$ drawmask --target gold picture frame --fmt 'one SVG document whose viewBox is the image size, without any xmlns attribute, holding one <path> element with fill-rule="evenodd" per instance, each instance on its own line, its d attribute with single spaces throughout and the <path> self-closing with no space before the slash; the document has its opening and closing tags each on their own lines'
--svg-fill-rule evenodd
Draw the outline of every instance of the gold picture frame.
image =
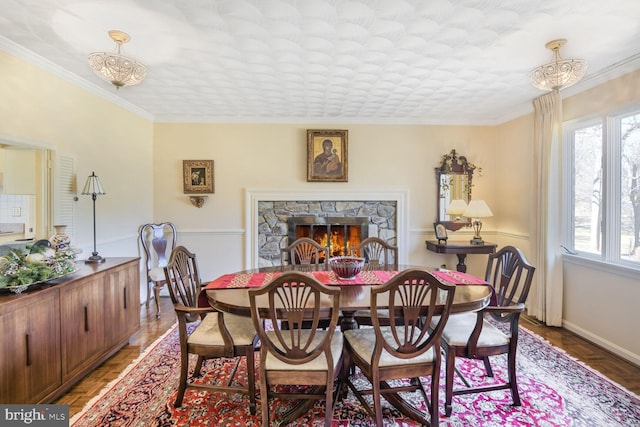
<svg viewBox="0 0 640 427">
<path fill-rule="evenodd" d="M 201 194 L 214 193 L 214 160 L 183 160 L 183 178 L 184 194 Z"/>
<path fill-rule="evenodd" d="M 307 181 L 312 182 L 348 182 L 348 130 L 307 130 Z"/>
</svg>

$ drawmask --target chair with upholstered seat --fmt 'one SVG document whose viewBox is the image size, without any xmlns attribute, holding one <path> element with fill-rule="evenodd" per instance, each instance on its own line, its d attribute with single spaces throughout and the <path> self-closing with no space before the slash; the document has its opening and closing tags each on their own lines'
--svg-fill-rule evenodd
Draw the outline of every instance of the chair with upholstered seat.
<svg viewBox="0 0 640 427">
<path fill-rule="evenodd" d="M 426 270 L 408 269 L 391 278 L 386 284 L 376 286 L 371 289 L 372 327 L 345 331 L 345 344 L 350 364 L 357 366 L 371 384 L 370 388 L 361 388 L 349 378 L 345 381 L 368 413 L 375 419 L 377 426 L 383 426 L 383 416 L 381 401 L 382 396 L 406 416 L 424 425 L 438 426 L 439 421 L 438 394 L 441 359 L 440 336 L 449 316 L 452 305 L 456 286 L 444 284 Z M 429 417 L 401 396 L 401 392 L 420 392 L 421 400 L 427 404 Z M 377 315 L 379 305 L 388 300 L 389 318 L 389 326 L 382 326 Z M 429 398 L 420 377 L 431 376 Z M 437 317 L 433 330 L 429 332 L 429 325 Z M 371 394 L 373 406 L 364 398 Z"/>
<path fill-rule="evenodd" d="M 521 405 L 516 378 L 516 360 L 519 317 L 525 309 L 525 305 L 535 270 L 528 262 L 520 250 L 512 246 L 507 246 L 489 256 L 485 278 L 493 287 L 495 300 L 490 305 L 476 313 L 465 313 L 451 316 L 442 334 L 442 345 L 446 359 L 445 414 L 450 417 L 452 410 L 452 397 L 458 395 L 506 389 L 511 390 L 514 407 Z M 487 376 L 493 377 L 489 356 L 507 353 L 508 377 L 506 382 L 495 385 L 472 387 L 464 377 L 460 376 L 467 387 L 453 390 L 456 357 L 483 360 Z M 488 315 L 491 321 L 507 324 L 509 329 L 505 332 L 486 319 Z"/>
<path fill-rule="evenodd" d="M 249 290 L 252 318 L 260 340 L 260 358 L 259 373 L 262 419 L 262 426 L 278 424 L 284 420 L 271 421 L 269 413 L 269 399 L 274 398 L 292 399 L 300 402 L 291 412 L 283 415 L 288 423 L 304 414 L 317 400 L 325 400 L 325 426 L 330 427 L 337 394 L 340 392 L 343 361 L 343 334 L 335 329 L 338 321 L 340 288 L 323 285 L 307 274 L 296 272 L 284 272 L 262 287 Z M 318 330 L 322 318 L 330 318 L 327 330 Z M 276 385 L 287 385 L 294 386 L 293 390 L 272 388 Z M 273 330 L 265 330 L 265 324 L 273 324 Z M 286 330 L 280 329 L 281 322 L 289 325 Z"/>
<path fill-rule="evenodd" d="M 310 238 L 303 237 L 297 239 L 285 248 L 281 248 L 281 264 L 283 268 L 288 265 L 295 265 L 297 271 L 308 271 L 322 269 L 328 270 L 328 260 L 329 248 L 321 245 Z"/>
<path fill-rule="evenodd" d="M 359 245 L 354 246 L 350 248 L 350 255 L 365 258 L 364 270 L 398 270 L 398 247 L 390 244 L 378 237 L 369 237 L 362 240 Z M 370 310 L 359 310 L 354 313 L 354 319 L 358 325 L 372 325 Z M 382 324 L 389 324 L 388 319 L 383 319 L 389 315 L 387 310 L 379 310 L 378 315 L 379 319 Z"/>
<path fill-rule="evenodd" d="M 198 299 L 201 289 L 201 285 L 195 255 L 182 246 L 177 246 L 172 252 L 167 265 L 164 268 L 165 278 L 178 320 L 180 343 L 181 366 L 179 386 L 174 406 L 181 407 L 186 388 L 218 392 L 248 394 L 250 414 L 256 413 L 254 353 L 257 345 L 257 337 L 251 318 L 220 312 L 211 307 L 198 307 Z M 213 358 L 236 358 L 236 363 L 225 383 L 208 384 L 194 381 L 200 374 L 204 360 Z M 242 358 L 246 359 L 246 385 L 233 385 Z M 197 360 L 191 378 L 189 378 L 189 354 L 197 354 Z M 187 325 L 195 322 L 200 322 L 190 333 Z M 214 379 L 219 382 L 224 373 Z"/>
<path fill-rule="evenodd" d="M 156 317 L 160 317 L 160 305 L 158 300 L 160 291 L 166 283 L 163 268 L 167 263 L 169 257 L 177 242 L 177 233 L 174 224 L 169 222 L 154 224 L 145 224 L 140 227 L 139 236 L 144 252 L 145 257 L 144 261 L 146 270 L 147 294 L 145 305 L 148 311 L 151 297 L 151 290 L 153 287 L 153 295 L 156 307 Z"/>
</svg>

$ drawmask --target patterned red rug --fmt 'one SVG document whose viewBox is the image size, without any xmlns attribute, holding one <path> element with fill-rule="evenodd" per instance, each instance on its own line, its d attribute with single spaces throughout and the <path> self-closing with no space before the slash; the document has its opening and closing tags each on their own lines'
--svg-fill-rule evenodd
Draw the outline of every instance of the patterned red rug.
<svg viewBox="0 0 640 427">
<path fill-rule="evenodd" d="M 597 427 L 640 426 L 640 397 L 625 390 L 525 329 L 521 327 L 518 361 L 518 377 L 522 406 L 512 407 L 510 392 L 504 391 L 454 397 L 453 415 L 446 419 L 443 412 L 443 390 L 441 394 L 441 426 L 548 426 Z M 245 396 L 187 390 L 182 407 L 174 409 L 173 404 L 179 375 L 179 346 L 177 329 L 174 327 L 156 342 L 116 380 L 109 385 L 78 414 L 71 419 L 72 427 L 121 426 L 260 426 L 260 413 L 250 416 L 248 408 L 248 401 Z M 336 407 L 332 426 L 372 426 L 372 421 L 350 392 Z M 460 361 L 458 367 L 472 383 L 488 382 L 481 363 Z M 294 425 L 305 426 L 321 425 L 324 421 L 324 405 L 320 403 L 304 418 L 298 419 Z M 385 410 L 385 421 L 394 426 L 411 426 L 415 425 L 389 406 Z M 226 377 L 231 364 L 228 360 L 208 361 L 203 370 L 213 371 L 222 378 Z M 506 376 L 505 360 L 499 356 L 491 359 L 497 382 Z M 273 417 L 287 408 L 286 403 L 275 402 L 270 412 Z M 246 366 L 241 366 L 240 380 L 246 377 Z M 212 381 L 212 374 L 204 374 L 201 381 Z"/>
</svg>

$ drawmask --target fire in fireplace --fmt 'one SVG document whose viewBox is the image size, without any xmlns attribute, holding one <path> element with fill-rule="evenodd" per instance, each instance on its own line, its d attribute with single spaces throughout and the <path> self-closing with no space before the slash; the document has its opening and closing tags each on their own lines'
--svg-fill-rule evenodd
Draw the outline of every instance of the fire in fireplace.
<svg viewBox="0 0 640 427">
<path fill-rule="evenodd" d="M 368 232 L 369 218 L 365 217 L 325 217 L 302 216 L 298 217 L 291 217 L 287 220 L 288 226 L 288 238 L 290 243 L 299 238 L 303 237 L 307 237 L 312 239 L 324 246 L 329 246 L 330 252 L 330 256 L 341 256 L 349 254 L 349 248 L 357 245 L 364 239 L 368 237 Z"/>
</svg>

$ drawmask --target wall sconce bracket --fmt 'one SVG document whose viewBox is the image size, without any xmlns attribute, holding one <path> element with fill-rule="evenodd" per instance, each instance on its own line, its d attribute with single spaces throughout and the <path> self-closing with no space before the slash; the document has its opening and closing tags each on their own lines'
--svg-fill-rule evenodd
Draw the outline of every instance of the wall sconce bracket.
<svg viewBox="0 0 640 427">
<path fill-rule="evenodd" d="M 189 198 L 192 204 L 198 208 L 201 208 L 203 205 L 205 201 L 205 199 L 209 196 L 189 196 Z"/>
</svg>

